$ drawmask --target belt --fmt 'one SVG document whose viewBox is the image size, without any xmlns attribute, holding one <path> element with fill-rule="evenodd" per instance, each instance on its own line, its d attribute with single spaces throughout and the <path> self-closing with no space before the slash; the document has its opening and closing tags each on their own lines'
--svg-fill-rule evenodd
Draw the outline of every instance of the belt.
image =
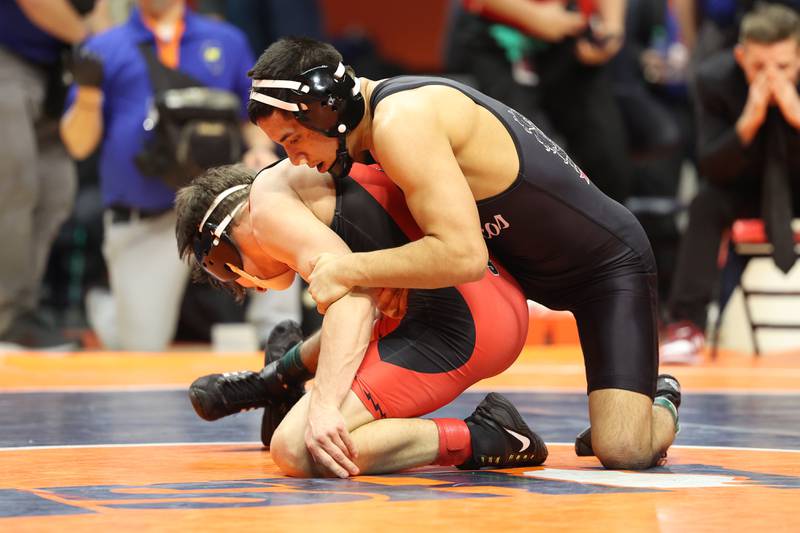
<svg viewBox="0 0 800 533">
<path fill-rule="evenodd" d="M 106 210 L 110 213 L 111 223 L 126 222 L 154 218 L 159 216 L 171 210 L 172 209 L 152 210 L 144 210 L 122 206 L 111 206 Z"/>
</svg>

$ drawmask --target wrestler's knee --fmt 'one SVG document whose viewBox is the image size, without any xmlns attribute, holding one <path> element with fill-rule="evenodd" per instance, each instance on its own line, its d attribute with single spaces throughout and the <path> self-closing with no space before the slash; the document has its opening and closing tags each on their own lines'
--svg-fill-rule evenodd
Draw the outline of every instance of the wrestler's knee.
<svg viewBox="0 0 800 533">
<path fill-rule="evenodd" d="M 592 448 L 597 458 L 605 468 L 617 470 L 639 470 L 651 467 L 655 463 L 649 440 L 633 434 L 609 436 L 595 435 L 593 428 L 592 441 Z"/>
<path fill-rule="evenodd" d="M 590 417 L 592 429 L 592 448 L 595 455 L 606 468 L 636 470 L 648 468 L 654 464 L 653 455 L 651 429 L 652 399 L 642 394 L 620 389 L 605 389 L 592 392 L 589 397 Z"/>
<path fill-rule="evenodd" d="M 314 477 L 315 475 L 312 466 L 312 460 L 308 452 L 302 437 L 292 434 L 290 430 L 279 426 L 272 438 L 270 444 L 270 454 L 273 460 L 280 470 L 286 475 L 294 477 Z"/>
</svg>

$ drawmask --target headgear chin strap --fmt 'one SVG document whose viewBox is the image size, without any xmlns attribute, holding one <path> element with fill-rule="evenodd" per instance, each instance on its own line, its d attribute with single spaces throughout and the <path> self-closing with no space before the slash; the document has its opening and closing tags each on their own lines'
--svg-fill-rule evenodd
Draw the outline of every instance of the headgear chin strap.
<svg viewBox="0 0 800 533">
<path fill-rule="evenodd" d="M 342 178 L 347 176 L 354 162 L 347 149 L 345 135 L 340 135 L 338 139 L 338 146 L 336 154 L 336 158 L 334 162 L 328 170 L 328 172 L 335 178 Z"/>
<path fill-rule="evenodd" d="M 274 290 L 285 290 L 293 283 L 296 276 L 295 271 L 287 267 L 287 270 L 282 273 L 267 279 L 260 278 L 249 273 L 232 265 L 227 266 L 240 277 L 249 281 L 257 290 L 264 291 L 271 289 Z"/>
<path fill-rule="evenodd" d="M 365 103 L 360 88 L 360 83 L 352 68 L 339 63 L 335 69 L 328 66 L 315 67 L 305 71 L 292 80 L 253 79 L 250 96 L 251 100 L 292 112 L 299 122 L 312 129 L 330 137 L 338 137 L 339 142 L 335 162 L 328 171 L 335 177 L 342 177 L 348 173 L 352 165 L 352 159 L 349 155 L 346 145 L 346 134 L 353 130 L 359 124 L 365 113 Z M 287 100 L 281 100 L 260 91 L 277 89 L 284 89 L 290 91 Z"/>
</svg>

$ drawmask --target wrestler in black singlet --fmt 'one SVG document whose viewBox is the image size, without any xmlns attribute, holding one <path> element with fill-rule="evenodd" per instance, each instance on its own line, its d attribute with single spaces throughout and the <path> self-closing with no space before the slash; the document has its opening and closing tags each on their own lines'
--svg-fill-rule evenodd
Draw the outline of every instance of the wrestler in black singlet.
<svg viewBox="0 0 800 533">
<path fill-rule="evenodd" d="M 495 115 L 511 135 L 519 157 L 519 176 L 507 190 L 493 197 L 477 202 L 484 237 L 489 250 L 519 282 L 528 298 L 554 309 L 571 311 L 576 317 L 587 373 L 588 390 L 615 388 L 630 390 L 653 396 L 658 365 L 656 267 L 650 244 L 640 224 L 627 209 L 601 192 L 563 151 L 528 119 L 509 107 L 463 84 L 445 78 L 402 76 L 381 81 L 371 94 L 370 105 L 373 114 L 383 99 L 395 93 L 430 85 L 444 85 L 459 91 Z"/>
</svg>

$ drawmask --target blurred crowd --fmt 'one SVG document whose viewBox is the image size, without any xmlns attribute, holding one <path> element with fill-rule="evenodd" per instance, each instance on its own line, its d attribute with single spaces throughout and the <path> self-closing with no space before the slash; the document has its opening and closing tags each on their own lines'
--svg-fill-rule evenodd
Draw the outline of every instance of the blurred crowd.
<svg viewBox="0 0 800 533">
<path fill-rule="evenodd" d="M 249 294 L 243 305 L 228 295 L 190 282 L 188 265 L 179 260 L 174 235 L 174 194 L 196 170 L 238 161 L 258 170 L 284 154 L 245 118 L 253 60 L 274 40 L 287 35 L 305 35 L 334 42 L 358 74 L 377 79 L 402 74 L 434 74 L 457 78 L 522 112 L 562 146 L 597 186 L 638 216 L 649 236 L 658 261 L 663 360 L 690 362 L 703 346 L 709 304 L 732 288 L 720 283 L 725 231 L 737 217 L 765 218 L 777 266 L 788 272 L 795 260 L 788 223 L 800 210 L 799 151 L 800 103 L 796 89 L 800 70 L 800 0 L 779 0 L 767 5 L 745 0 L 445 0 L 430 2 L 447 12 L 438 31 L 442 47 L 431 52 L 440 71 L 422 71 L 384 54 L 376 38 L 382 29 L 358 26 L 360 3 L 299 0 L 0 0 L 0 219 L 7 238 L 0 262 L 0 344 L 33 349 L 76 349 L 92 331 L 95 344 L 109 349 L 161 351 L 177 340 L 207 342 L 213 324 L 251 322 L 263 341 L 273 325 L 284 318 L 304 319 L 304 329 L 311 331 L 320 319 L 299 284 L 284 293 Z M 353 10 L 351 32 L 328 34 L 330 9 Z"/>
</svg>

